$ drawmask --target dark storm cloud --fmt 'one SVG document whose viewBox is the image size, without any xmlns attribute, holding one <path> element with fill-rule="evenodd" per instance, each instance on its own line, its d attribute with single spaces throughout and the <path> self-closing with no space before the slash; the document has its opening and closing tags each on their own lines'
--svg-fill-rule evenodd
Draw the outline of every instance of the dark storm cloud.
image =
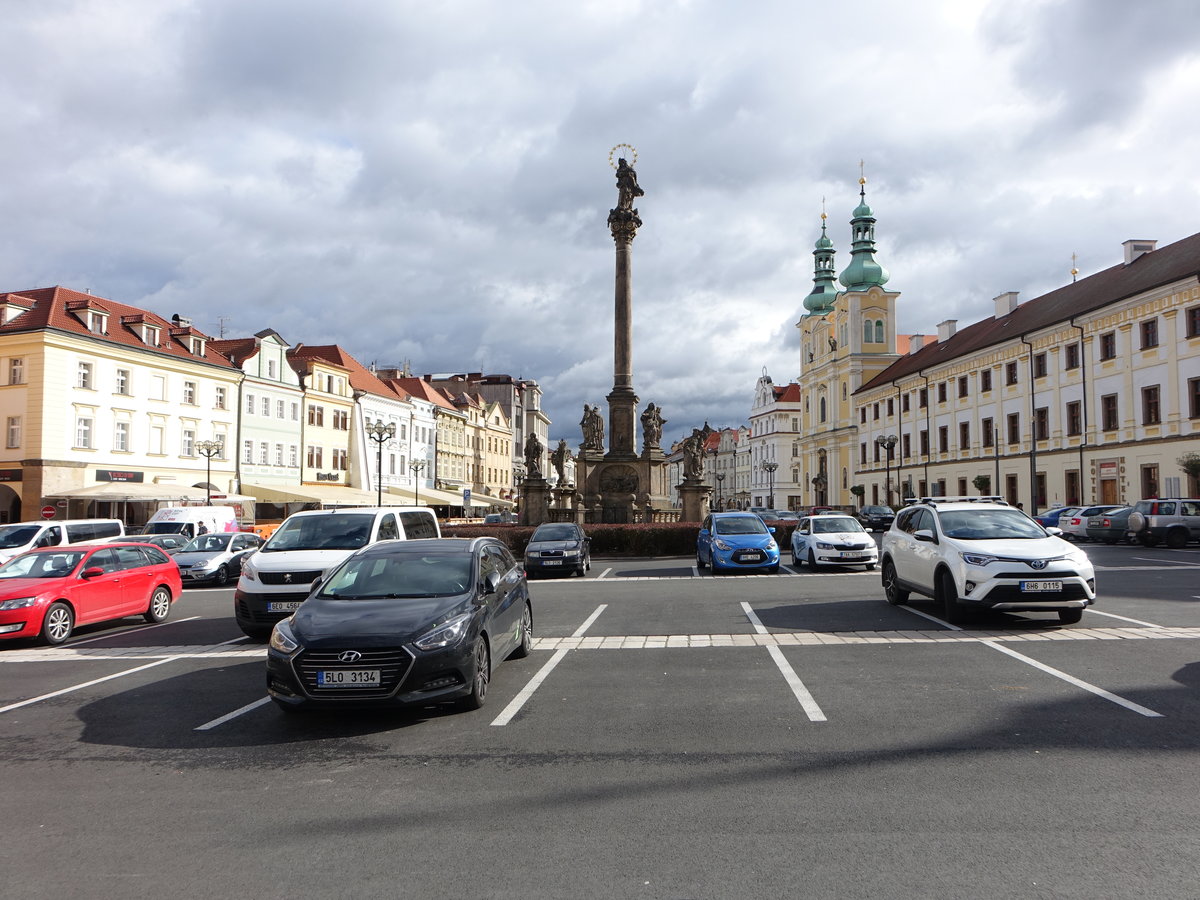
<svg viewBox="0 0 1200 900">
<path fill-rule="evenodd" d="M 858 159 L 866 159 L 867 196 L 878 217 L 879 255 L 900 292 L 901 331 L 930 333 L 948 316 L 963 324 L 991 314 L 990 298 L 1008 289 L 1030 298 L 1067 280 L 1073 251 L 1084 274 L 1113 264 L 1126 237 L 1178 238 L 1195 231 L 1197 129 L 1185 115 L 1200 99 L 1182 68 L 1196 63 L 1193 4 L 895 2 L 869 0 L 849 6 L 677 0 L 510 4 L 284 0 L 66 0 L 6 7 L 6 77 L 0 84 L 12 138 L 0 143 L 0 199 L 11 213 L 0 255 L 7 290 L 59 283 L 194 319 L 206 331 L 243 335 L 271 326 L 292 342 L 338 342 L 364 362 L 410 363 L 415 371 L 495 371 L 538 379 L 555 435 L 577 442 L 581 405 L 601 403 L 612 384 L 613 242 L 604 221 L 617 196 L 607 149 L 621 141 L 637 145 L 643 226 L 634 244 L 634 387 L 666 410 L 666 437 L 746 421 L 755 381 L 764 368 L 780 383 L 799 373 L 797 322 L 812 279 L 812 253 L 824 196 L 840 271 L 849 261 L 849 215 L 858 201 Z"/>
</svg>

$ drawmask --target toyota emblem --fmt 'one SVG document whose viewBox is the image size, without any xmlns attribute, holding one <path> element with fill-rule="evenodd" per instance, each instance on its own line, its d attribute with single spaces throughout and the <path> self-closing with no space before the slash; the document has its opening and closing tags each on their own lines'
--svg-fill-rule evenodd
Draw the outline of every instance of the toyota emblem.
<svg viewBox="0 0 1200 900">
<path fill-rule="evenodd" d="M 341 653 L 338 658 L 341 662 L 348 663 L 352 663 L 358 661 L 362 656 L 361 652 L 354 650 L 349 650 Z"/>
<path fill-rule="evenodd" d="M 1045 568 L 1047 564 L 1046 560 L 1042 560 L 1030 560 L 1029 564 L 1033 569 L 1037 570 L 1041 570 Z"/>
</svg>

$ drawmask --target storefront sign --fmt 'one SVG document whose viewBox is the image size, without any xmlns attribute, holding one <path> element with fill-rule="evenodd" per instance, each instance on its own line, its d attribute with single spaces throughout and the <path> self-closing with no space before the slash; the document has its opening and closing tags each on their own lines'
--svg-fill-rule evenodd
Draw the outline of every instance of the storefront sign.
<svg viewBox="0 0 1200 900">
<path fill-rule="evenodd" d="M 319 482 L 338 482 L 340 479 L 340 473 L 322 473 L 318 472 L 315 479 Z"/>
<path fill-rule="evenodd" d="M 1099 464 L 1099 477 L 1103 479 L 1117 478 L 1118 474 L 1118 463 L 1114 462 L 1103 462 Z"/>
<path fill-rule="evenodd" d="M 23 479 L 23 469 L 0 469 L 0 482 L 21 482 Z"/>
<path fill-rule="evenodd" d="M 144 480 L 144 472 L 113 470 L 96 470 L 96 481 L 101 482 L 119 482 L 142 483 Z"/>
</svg>

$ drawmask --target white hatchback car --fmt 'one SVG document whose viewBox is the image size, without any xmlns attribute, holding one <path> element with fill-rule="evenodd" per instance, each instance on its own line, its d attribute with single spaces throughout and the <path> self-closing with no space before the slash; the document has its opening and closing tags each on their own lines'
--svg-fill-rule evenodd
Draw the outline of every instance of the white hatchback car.
<svg viewBox="0 0 1200 900">
<path fill-rule="evenodd" d="M 814 571 L 821 565 L 845 566 L 852 565 L 874 569 L 878 562 L 878 549 L 872 537 L 854 517 L 844 514 L 821 514 L 802 517 L 793 531 L 791 539 L 791 554 L 793 567 L 807 562 Z"/>
<path fill-rule="evenodd" d="M 1000 498 L 925 498 L 900 512 L 882 542 L 882 583 L 888 603 L 904 604 L 912 591 L 933 598 L 941 607 L 945 620 L 959 623 L 967 610 L 1054 611 L 1062 624 L 1078 623 L 1085 608 L 1096 601 L 1095 571 L 1086 553 L 1066 542 Z"/>
</svg>

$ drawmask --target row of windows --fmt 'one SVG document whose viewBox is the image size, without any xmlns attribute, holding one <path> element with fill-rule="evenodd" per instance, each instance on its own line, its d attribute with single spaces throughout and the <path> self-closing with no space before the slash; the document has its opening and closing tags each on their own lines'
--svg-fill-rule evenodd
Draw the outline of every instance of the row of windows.
<svg viewBox="0 0 1200 900">
<path fill-rule="evenodd" d="M 94 363 L 79 360 L 76 367 L 75 388 L 94 391 L 97 387 Z M 113 383 L 113 393 L 124 396 L 133 396 L 132 370 L 117 368 Z M 194 406 L 199 404 L 198 382 L 186 379 L 182 384 L 180 402 L 185 405 Z M 151 375 L 150 380 L 150 389 L 149 398 L 156 400 L 167 400 L 166 379 L 164 375 Z M 24 384 L 24 368 L 22 359 L 11 359 L 9 370 L 9 384 Z M 227 409 L 228 387 L 218 384 L 214 389 L 214 409 Z"/>
<path fill-rule="evenodd" d="M 78 415 L 75 420 L 74 445 L 75 449 L 97 449 L 96 442 L 95 418 L 90 415 Z M 117 419 L 113 424 L 112 437 L 112 450 L 118 452 L 133 452 L 132 422 Z M 167 455 L 166 426 L 152 425 L 148 427 L 146 452 L 151 455 Z M 198 456 L 196 442 L 196 429 L 184 427 L 180 433 L 180 456 L 194 458 Z M 8 447 L 19 446 L 20 434 L 20 417 L 10 417 L 8 421 Z M 219 446 L 213 459 L 226 460 L 224 435 L 216 435 Z"/>
<path fill-rule="evenodd" d="M 1162 407 L 1160 385 L 1143 387 L 1140 392 L 1140 423 L 1145 426 L 1161 425 Z M 1105 432 L 1116 431 L 1120 426 L 1120 394 L 1108 394 L 1100 398 L 1100 431 Z M 1082 436 L 1084 429 L 1082 401 L 1067 402 L 1064 411 L 1064 423 L 1067 436 Z M 1040 441 L 1050 440 L 1051 426 L 1049 406 L 1034 409 L 1033 418 L 1033 439 Z M 1010 445 L 1022 443 L 1021 413 L 1009 413 L 1005 419 L 1007 441 Z M 1200 378 L 1193 378 L 1187 382 L 1189 414 L 1191 418 L 1200 418 Z M 994 447 L 998 438 L 993 418 L 982 418 L 981 423 L 981 444 L 985 449 Z M 958 449 L 965 452 L 971 449 L 971 428 L 969 422 L 958 422 Z M 939 426 L 937 433 L 938 453 L 950 452 L 950 426 Z M 918 433 L 920 455 L 928 455 L 930 451 L 929 431 L 921 429 Z M 901 438 L 900 457 L 912 456 L 911 434 L 903 434 Z M 874 443 L 873 461 L 879 463 L 884 453 L 879 443 Z M 860 463 L 867 463 L 867 442 L 860 444 Z"/>
<path fill-rule="evenodd" d="M 280 419 L 286 419 L 290 409 L 290 420 L 299 422 L 299 412 L 300 406 L 298 401 L 289 402 L 275 397 L 274 402 L 270 396 L 257 396 L 248 392 L 245 396 L 245 414 L 254 415 L 258 414 L 264 417 L 271 417 L 274 410 L 274 417 Z"/>
</svg>

